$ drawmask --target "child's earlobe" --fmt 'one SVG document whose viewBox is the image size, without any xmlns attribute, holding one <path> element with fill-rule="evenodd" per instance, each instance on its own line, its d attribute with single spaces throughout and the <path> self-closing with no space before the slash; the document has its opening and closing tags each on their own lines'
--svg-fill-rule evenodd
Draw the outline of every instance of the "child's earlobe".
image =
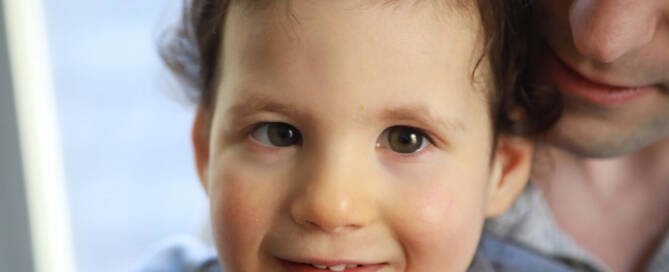
<svg viewBox="0 0 669 272">
<path fill-rule="evenodd" d="M 528 181 L 531 167 L 533 148 L 533 144 L 531 140 L 526 138 L 510 136 L 501 136 L 499 140 L 498 146 L 493 163 L 491 167 L 491 179 L 489 183 L 488 205 L 486 212 L 486 217 L 493 217 L 501 214 L 509 208 L 516 198 L 520 195 Z"/>
<path fill-rule="evenodd" d="M 194 157 L 199 178 L 204 189 L 208 192 L 208 180 L 209 148 L 210 112 L 201 106 L 199 106 L 193 123 L 192 132 L 192 141 L 194 152 Z"/>
</svg>

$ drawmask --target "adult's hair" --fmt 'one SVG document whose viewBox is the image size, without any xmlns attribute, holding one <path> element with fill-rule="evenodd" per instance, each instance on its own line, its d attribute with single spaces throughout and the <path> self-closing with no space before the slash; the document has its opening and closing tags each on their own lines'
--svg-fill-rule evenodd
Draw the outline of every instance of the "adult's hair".
<svg viewBox="0 0 669 272">
<path fill-rule="evenodd" d="M 473 0 L 480 14 L 484 35 L 484 49 L 472 74 L 472 80 L 477 69 L 486 56 L 489 60 L 493 79 L 493 85 L 488 96 L 495 140 L 500 133 L 530 136 L 540 134 L 549 129 L 559 118 L 562 108 L 559 94 L 552 90 L 530 89 L 528 70 L 530 35 L 530 10 L 531 0 Z M 189 88 L 189 96 L 198 102 L 201 107 L 208 108 L 212 107 L 216 93 L 216 73 L 218 69 L 224 30 L 227 11 L 232 0 L 186 0 L 181 24 L 167 33 L 161 48 L 161 56 L 170 69 L 181 79 L 186 82 Z M 451 0 L 428 0 L 432 1 L 453 1 Z M 239 1 L 255 1 L 253 0 L 235 0 Z"/>
</svg>

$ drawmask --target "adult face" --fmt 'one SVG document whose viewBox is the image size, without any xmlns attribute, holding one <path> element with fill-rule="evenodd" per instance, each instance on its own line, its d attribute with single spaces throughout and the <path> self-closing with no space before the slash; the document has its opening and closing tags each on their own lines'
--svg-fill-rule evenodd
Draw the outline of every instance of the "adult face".
<svg viewBox="0 0 669 272">
<path fill-rule="evenodd" d="M 549 141 L 553 144 L 579 155 L 591 157 L 607 157 L 618 156 L 639 150 L 669 135 L 669 1 L 665 0 L 540 0 L 536 3 L 535 20 L 541 49 L 537 64 L 542 72 L 538 77 L 540 83 L 557 88 L 565 97 L 565 109 L 563 117 L 549 135 Z"/>
</svg>

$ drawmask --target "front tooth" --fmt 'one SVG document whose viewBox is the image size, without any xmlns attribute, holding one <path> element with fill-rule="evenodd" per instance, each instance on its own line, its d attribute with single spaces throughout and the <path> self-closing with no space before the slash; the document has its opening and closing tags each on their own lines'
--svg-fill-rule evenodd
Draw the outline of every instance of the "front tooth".
<svg viewBox="0 0 669 272">
<path fill-rule="evenodd" d="M 341 264 L 339 265 L 331 266 L 330 265 L 329 270 L 334 271 L 344 271 L 346 269 L 346 265 L 345 264 Z"/>
<path fill-rule="evenodd" d="M 345 266 L 347 267 L 345 268 L 355 268 L 359 266 L 360 265 L 354 264 L 350 264 Z"/>
<path fill-rule="evenodd" d="M 321 265 L 313 264 L 311 265 L 319 269 L 327 269 L 328 267 L 324 265 Z"/>
</svg>

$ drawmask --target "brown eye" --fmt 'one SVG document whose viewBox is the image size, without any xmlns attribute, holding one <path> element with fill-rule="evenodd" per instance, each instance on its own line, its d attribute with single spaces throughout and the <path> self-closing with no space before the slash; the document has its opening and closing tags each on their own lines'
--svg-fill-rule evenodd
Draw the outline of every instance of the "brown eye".
<svg viewBox="0 0 669 272">
<path fill-rule="evenodd" d="M 281 147 L 286 147 L 294 145 L 301 143 L 301 135 L 299 131 L 294 127 L 285 123 L 263 123 L 256 127 L 251 133 L 252 137 L 262 143 L 270 146 Z"/>
<path fill-rule="evenodd" d="M 421 130 L 414 128 L 406 126 L 395 126 L 387 129 L 387 147 L 393 151 L 399 153 L 407 154 L 410 153 L 414 153 L 421 150 L 427 145 L 429 141 L 425 138 L 425 134 Z"/>
</svg>

